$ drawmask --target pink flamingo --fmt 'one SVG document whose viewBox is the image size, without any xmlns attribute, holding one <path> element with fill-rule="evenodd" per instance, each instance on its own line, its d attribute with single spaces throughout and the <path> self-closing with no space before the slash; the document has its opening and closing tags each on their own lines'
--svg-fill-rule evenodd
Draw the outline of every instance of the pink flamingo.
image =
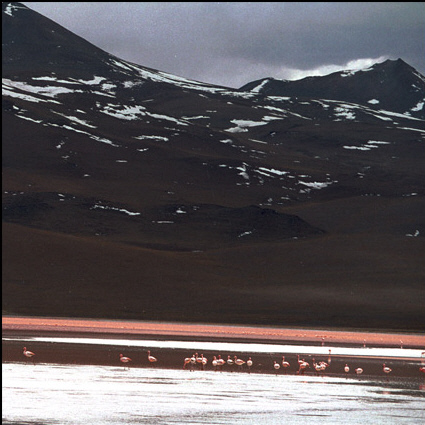
<svg viewBox="0 0 425 425">
<path fill-rule="evenodd" d="M 148 352 L 148 360 L 151 364 L 155 364 L 153 363 L 157 362 L 157 358 L 151 355 L 149 350 Z"/>
<path fill-rule="evenodd" d="M 188 357 L 184 359 L 183 369 L 186 369 L 186 365 L 190 363 L 191 362 L 191 358 Z"/>
<path fill-rule="evenodd" d="M 35 356 L 35 352 L 34 354 L 33 352 L 26 349 L 26 347 L 24 347 L 23 350 L 23 355 L 27 358 L 29 359 Z M 33 363 L 35 364 L 34 360 L 33 358 Z"/>
<path fill-rule="evenodd" d="M 203 354 L 201 354 L 201 356 L 197 358 L 197 362 L 198 362 L 201 369 L 204 370 L 206 365 L 208 361 L 206 357 L 205 358 Z"/>
<path fill-rule="evenodd" d="M 216 363 L 218 367 L 219 370 L 222 371 L 222 367 L 226 362 L 225 360 L 221 358 L 221 355 L 218 355 L 218 357 L 216 361 Z"/>
<path fill-rule="evenodd" d="M 246 363 L 248 368 L 250 374 L 250 370 L 253 364 L 252 358 L 250 357 L 249 357 Z"/>
<path fill-rule="evenodd" d="M 239 370 L 241 370 L 243 366 L 246 362 L 243 360 L 239 358 L 235 355 L 234 358 L 234 362 L 238 367 Z"/>
<path fill-rule="evenodd" d="M 216 356 L 213 356 L 212 362 L 212 366 L 213 366 L 215 371 L 217 371 L 217 360 Z"/>
<path fill-rule="evenodd" d="M 285 356 L 282 356 L 282 363 L 281 361 L 282 366 L 285 370 L 286 373 L 286 370 L 290 367 L 290 363 L 289 362 L 285 360 Z"/>
<path fill-rule="evenodd" d="M 132 361 L 132 359 L 123 355 L 124 354 L 120 354 L 120 359 L 121 363 L 126 364 L 127 364 Z"/>
<path fill-rule="evenodd" d="M 305 359 L 301 360 L 299 359 L 299 355 L 297 355 L 298 362 L 299 366 L 298 374 L 304 374 L 305 371 L 308 367 L 309 369 L 309 363 L 304 360 Z"/>
<path fill-rule="evenodd" d="M 230 355 L 228 355 L 227 361 L 227 365 L 232 366 L 233 366 L 234 362 Z"/>
<path fill-rule="evenodd" d="M 385 362 L 383 365 L 383 372 L 387 374 L 391 373 L 392 371 L 393 370 L 389 367 L 385 365 Z"/>
</svg>

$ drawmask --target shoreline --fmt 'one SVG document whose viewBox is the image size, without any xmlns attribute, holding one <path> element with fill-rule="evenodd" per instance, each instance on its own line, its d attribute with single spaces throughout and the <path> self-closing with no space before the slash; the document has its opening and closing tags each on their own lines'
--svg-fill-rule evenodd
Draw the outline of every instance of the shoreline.
<svg viewBox="0 0 425 425">
<path fill-rule="evenodd" d="M 416 334 L 352 332 L 319 330 L 292 329 L 221 325 L 88 320 L 84 319 L 65 319 L 12 317 L 3 317 L 2 330 L 2 362 L 33 362 L 22 355 L 23 345 L 36 353 L 34 357 L 35 363 L 46 363 L 120 366 L 119 353 L 132 358 L 131 367 L 183 368 L 184 358 L 193 356 L 195 349 L 162 347 L 154 342 L 171 340 L 178 341 L 199 341 L 199 356 L 203 355 L 209 359 L 205 370 L 214 370 L 211 363 L 213 356 L 218 355 L 225 359 L 236 356 L 245 360 L 250 356 L 255 362 L 249 372 L 276 374 L 273 368 L 273 361 L 281 362 L 283 354 L 292 366 L 285 372 L 282 367 L 277 373 L 297 374 L 298 368 L 296 351 L 289 352 L 275 351 L 277 345 L 283 344 L 300 347 L 299 355 L 311 364 L 305 375 L 316 375 L 312 365 L 314 357 L 317 362 L 324 361 L 329 363 L 325 375 L 344 375 L 343 366 L 349 362 L 352 372 L 357 367 L 362 367 L 365 371 L 362 377 L 370 375 L 385 375 L 382 370 L 382 365 L 385 361 L 393 370 L 390 376 L 399 377 L 424 377 L 419 368 L 422 363 L 421 359 L 356 356 L 334 355 L 330 356 L 323 354 L 333 347 L 363 347 L 365 340 L 368 347 L 400 348 L 401 340 L 405 349 L 412 348 L 425 350 L 425 336 Z M 202 350 L 206 342 L 237 344 L 270 344 L 270 352 L 251 352 L 230 350 L 219 352 L 215 350 Z M 150 347 L 137 345 L 136 341 L 141 339 L 153 342 L 152 354 L 159 360 L 151 366 L 147 359 L 147 351 Z M 323 347 L 323 353 L 315 355 L 302 353 L 302 345 L 318 348 Z M 105 341 L 93 344 L 85 343 L 84 339 L 95 338 Z M 223 371 L 239 371 L 236 367 L 232 367 L 225 365 Z M 60 337 L 76 341 L 71 343 L 61 341 Z M 112 339 L 126 341 L 119 345 Z M 35 337 L 44 337 L 42 341 L 37 341 Z M 245 366 L 240 372 L 249 370 Z"/>
<path fill-rule="evenodd" d="M 186 339 L 194 338 L 212 340 L 232 340 L 261 341 L 289 341 L 293 343 L 330 344 L 334 343 L 375 346 L 400 346 L 420 348 L 425 350 L 425 334 L 415 333 L 383 332 L 355 331 L 274 327 L 218 324 L 199 324 L 172 322 L 153 322 L 67 318 L 56 318 L 34 317 L 2 316 L 2 333 L 18 333 L 22 334 L 29 333 L 41 335 L 47 333 L 61 333 L 102 335 L 106 337 L 120 335 L 160 339 L 172 337 Z"/>
</svg>

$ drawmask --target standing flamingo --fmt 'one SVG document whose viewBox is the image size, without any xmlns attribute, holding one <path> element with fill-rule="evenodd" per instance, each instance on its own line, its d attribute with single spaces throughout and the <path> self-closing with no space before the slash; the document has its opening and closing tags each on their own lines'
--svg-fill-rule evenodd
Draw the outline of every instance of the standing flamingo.
<svg viewBox="0 0 425 425">
<path fill-rule="evenodd" d="M 157 362 L 157 358 L 151 355 L 150 352 L 150 351 L 147 352 L 148 356 L 148 362 L 149 360 L 150 364 L 155 364 L 153 363 Z"/>
<path fill-rule="evenodd" d="M 277 374 L 277 372 L 280 368 L 280 364 L 276 361 L 274 361 L 274 365 L 273 366 L 276 372 L 276 376 Z"/>
<path fill-rule="evenodd" d="M 249 357 L 246 363 L 250 374 L 250 370 L 253 364 L 253 362 L 251 358 L 252 357 Z"/>
<path fill-rule="evenodd" d="M 299 369 L 297 373 L 300 374 L 304 374 L 305 371 L 308 367 L 309 369 L 309 363 L 304 360 L 305 359 L 301 360 L 299 359 L 299 355 L 297 355 L 298 365 L 299 363 Z"/>
<path fill-rule="evenodd" d="M 121 363 L 123 363 L 123 365 L 127 364 L 132 361 L 132 359 L 128 357 L 124 356 L 122 355 L 124 354 L 119 354 Z"/>
<path fill-rule="evenodd" d="M 217 360 L 216 356 L 213 356 L 212 362 L 212 366 L 213 366 L 215 371 L 217 371 L 217 365 L 218 367 Z"/>
<path fill-rule="evenodd" d="M 285 356 L 282 356 L 282 363 L 281 361 L 282 366 L 285 370 L 286 373 L 286 370 L 290 367 L 290 363 L 289 362 L 285 360 Z"/>
<path fill-rule="evenodd" d="M 325 371 L 328 366 L 329 368 L 329 364 L 323 361 L 322 361 L 318 364 L 320 364 L 322 372 L 324 372 Z"/>
<path fill-rule="evenodd" d="M 194 353 L 191 358 L 190 361 L 191 371 L 193 371 L 196 364 L 197 354 L 198 353 Z"/>
<path fill-rule="evenodd" d="M 344 370 L 345 373 L 349 373 L 350 369 L 347 363 L 346 365 L 345 363 Z"/>
<path fill-rule="evenodd" d="M 234 365 L 234 361 L 231 357 L 229 354 L 226 362 L 229 367 L 230 367 L 230 371 L 233 372 L 233 368 L 232 366 Z"/>
<path fill-rule="evenodd" d="M 26 349 L 26 347 L 24 347 L 23 350 L 23 354 L 27 359 L 31 358 L 35 356 L 35 353 L 32 352 Z M 34 358 L 33 360 L 33 364 L 35 364 Z"/>
<path fill-rule="evenodd" d="M 317 376 L 321 370 L 322 372 L 322 368 L 321 364 L 316 363 L 315 359 L 313 358 L 312 360 L 313 366 L 316 371 Z"/>
<path fill-rule="evenodd" d="M 222 369 L 223 365 L 227 362 L 225 360 L 221 358 L 221 355 L 218 355 L 218 358 L 216 362 L 217 362 L 217 365 L 220 371 L 222 371 Z"/>
<path fill-rule="evenodd" d="M 421 366 L 420 368 L 419 366 L 419 371 L 425 373 L 425 366 Z"/>
<path fill-rule="evenodd" d="M 329 364 L 323 361 L 316 363 L 314 357 L 313 359 L 313 366 L 315 369 L 317 374 L 319 374 L 319 372 L 324 372 L 329 365 Z"/>
<path fill-rule="evenodd" d="M 236 354 L 234 357 L 234 362 L 238 367 L 239 370 L 242 370 L 243 365 L 246 363 L 244 360 L 237 358 Z"/>
<path fill-rule="evenodd" d="M 208 360 L 202 353 L 202 367 L 203 371 L 208 362 Z"/>
<path fill-rule="evenodd" d="M 202 359 L 203 355 L 201 353 L 200 357 L 197 352 L 196 355 L 196 363 L 198 364 L 198 368 L 201 369 L 202 369 L 203 365 L 202 364 Z"/>
<path fill-rule="evenodd" d="M 360 368 L 356 368 L 355 371 L 357 375 L 359 375 L 363 373 L 363 369 L 359 367 Z"/>
<path fill-rule="evenodd" d="M 201 356 L 197 358 L 197 362 L 199 363 L 199 367 L 203 370 L 204 370 L 208 360 L 207 359 L 202 353 Z"/>
<path fill-rule="evenodd" d="M 385 362 L 383 365 L 383 372 L 387 374 L 391 373 L 392 371 L 392 369 L 390 367 L 386 366 Z"/>
<path fill-rule="evenodd" d="M 191 360 L 191 359 L 192 358 L 188 357 L 184 359 L 183 369 L 186 369 L 186 365 L 189 364 L 190 364 Z"/>
</svg>

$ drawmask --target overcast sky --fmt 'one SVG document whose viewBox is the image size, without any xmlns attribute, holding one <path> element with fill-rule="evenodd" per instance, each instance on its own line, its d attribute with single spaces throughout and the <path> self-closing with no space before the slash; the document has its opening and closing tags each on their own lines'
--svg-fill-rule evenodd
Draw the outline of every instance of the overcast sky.
<svg viewBox="0 0 425 425">
<path fill-rule="evenodd" d="M 267 77 L 294 80 L 310 75 L 323 75 L 343 69 L 358 69 L 389 59 L 401 58 L 425 76 L 425 2 L 190 2 L 22 2 L 27 6 L 49 18 L 106 51 L 131 62 L 199 81 L 237 88 L 251 81 Z"/>
</svg>

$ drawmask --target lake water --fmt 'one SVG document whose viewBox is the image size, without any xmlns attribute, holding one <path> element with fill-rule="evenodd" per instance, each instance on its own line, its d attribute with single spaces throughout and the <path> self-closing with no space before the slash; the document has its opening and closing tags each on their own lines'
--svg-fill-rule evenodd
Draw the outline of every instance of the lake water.
<svg viewBox="0 0 425 425">
<path fill-rule="evenodd" d="M 3 363 L 2 421 L 3 425 L 18 424 L 74 425 L 173 424 L 232 424 L 268 425 L 283 424 L 353 424 L 425 424 L 425 383 L 423 377 L 411 378 L 313 376 L 205 371 L 196 371 L 153 368 L 126 368 L 113 366 L 64 365 L 36 363 L 18 363 Z"/>
</svg>

